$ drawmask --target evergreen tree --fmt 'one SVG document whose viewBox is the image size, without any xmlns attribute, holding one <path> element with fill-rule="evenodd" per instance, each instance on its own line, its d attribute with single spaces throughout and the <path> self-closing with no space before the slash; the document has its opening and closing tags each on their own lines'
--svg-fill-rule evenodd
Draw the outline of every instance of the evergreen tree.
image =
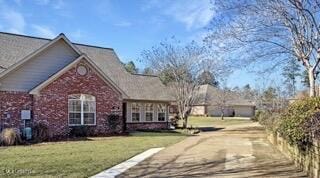
<svg viewBox="0 0 320 178">
<path fill-rule="evenodd" d="M 134 74 L 138 73 L 138 67 L 137 69 L 133 61 L 129 61 L 126 65 L 125 63 L 125 69 L 130 73 Z"/>
<path fill-rule="evenodd" d="M 244 99 L 253 100 L 255 95 L 255 92 L 252 88 L 251 90 L 251 86 L 248 84 L 246 84 L 242 89 L 242 94 L 244 98 Z"/>
<path fill-rule="evenodd" d="M 300 65 L 297 60 L 292 58 L 288 63 L 284 66 L 282 76 L 285 78 L 284 82 L 286 85 L 288 96 L 293 97 L 295 96 L 296 92 L 296 88 L 297 78 L 301 76 L 300 71 Z M 308 80 L 308 77 L 307 78 Z"/>
<path fill-rule="evenodd" d="M 201 73 L 198 77 L 199 84 L 202 85 L 208 84 L 213 86 L 218 87 L 219 83 L 214 76 L 210 71 L 205 71 Z"/>
</svg>

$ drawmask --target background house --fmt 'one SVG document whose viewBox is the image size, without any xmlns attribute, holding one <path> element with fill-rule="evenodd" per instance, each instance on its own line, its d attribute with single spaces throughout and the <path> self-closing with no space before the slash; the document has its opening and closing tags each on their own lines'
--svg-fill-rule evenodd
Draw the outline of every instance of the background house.
<svg viewBox="0 0 320 178">
<path fill-rule="evenodd" d="M 219 107 L 220 103 L 221 105 L 221 100 L 225 100 L 224 112 L 225 116 L 247 117 L 251 117 L 254 116 L 255 112 L 255 106 L 254 102 L 242 98 L 237 94 L 233 92 L 229 92 L 228 95 L 224 96 L 224 98 L 222 98 L 224 94 L 222 90 L 218 88 L 214 87 L 210 85 L 201 85 L 199 89 L 198 98 L 198 99 L 192 108 L 191 113 L 191 115 L 212 116 L 221 116 L 221 110 Z"/>
</svg>

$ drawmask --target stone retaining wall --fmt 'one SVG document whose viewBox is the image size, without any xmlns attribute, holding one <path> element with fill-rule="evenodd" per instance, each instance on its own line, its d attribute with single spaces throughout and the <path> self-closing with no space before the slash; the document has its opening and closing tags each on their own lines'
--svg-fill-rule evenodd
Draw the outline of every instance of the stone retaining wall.
<svg viewBox="0 0 320 178">
<path fill-rule="evenodd" d="M 315 141 L 313 146 L 310 148 L 304 151 L 300 150 L 297 145 L 291 145 L 283 138 L 277 132 L 277 134 L 270 132 L 268 132 L 268 140 L 274 145 L 285 155 L 292 160 L 293 160 L 296 166 L 304 170 L 309 176 L 309 177 L 313 177 L 315 178 L 320 177 L 320 165 L 319 167 L 320 162 L 320 158 L 319 154 L 320 150 L 318 140 L 317 142 Z"/>
</svg>

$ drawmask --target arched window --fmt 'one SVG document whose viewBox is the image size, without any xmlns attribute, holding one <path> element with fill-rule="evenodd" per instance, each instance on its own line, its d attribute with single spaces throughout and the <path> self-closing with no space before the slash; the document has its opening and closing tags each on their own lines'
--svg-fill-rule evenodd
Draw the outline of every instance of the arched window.
<svg viewBox="0 0 320 178">
<path fill-rule="evenodd" d="M 69 120 L 69 124 L 70 126 L 87 125 L 95 125 L 96 123 L 96 100 L 94 96 L 85 94 L 74 94 L 68 96 L 68 104 Z"/>
</svg>

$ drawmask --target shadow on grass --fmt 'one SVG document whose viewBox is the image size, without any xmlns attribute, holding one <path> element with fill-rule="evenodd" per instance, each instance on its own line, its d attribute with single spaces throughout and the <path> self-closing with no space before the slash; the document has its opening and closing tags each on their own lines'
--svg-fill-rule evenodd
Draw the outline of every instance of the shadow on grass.
<svg viewBox="0 0 320 178">
<path fill-rule="evenodd" d="M 207 127 L 201 127 L 189 128 L 185 129 L 178 127 L 180 128 L 178 128 L 174 130 L 139 130 L 135 132 L 131 132 L 130 135 L 131 136 L 142 136 L 140 137 L 147 136 L 186 136 L 198 136 L 196 135 L 200 132 L 211 132 L 218 131 L 223 129 L 225 128 Z"/>
<path fill-rule="evenodd" d="M 198 129 L 202 132 L 211 132 L 218 131 L 224 129 L 226 128 L 220 128 L 216 127 L 218 128 L 214 127 L 198 127 Z"/>
<path fill-rule="evenodd" d="M 139 130 L 141 131 L 132 132 L 128 135 L 132 136 L 147 137 L 153 136 L 157 137 L 162 136 L 191 136 L 190 134 L 184 133 L 180 130 Z"/>
</svg>

